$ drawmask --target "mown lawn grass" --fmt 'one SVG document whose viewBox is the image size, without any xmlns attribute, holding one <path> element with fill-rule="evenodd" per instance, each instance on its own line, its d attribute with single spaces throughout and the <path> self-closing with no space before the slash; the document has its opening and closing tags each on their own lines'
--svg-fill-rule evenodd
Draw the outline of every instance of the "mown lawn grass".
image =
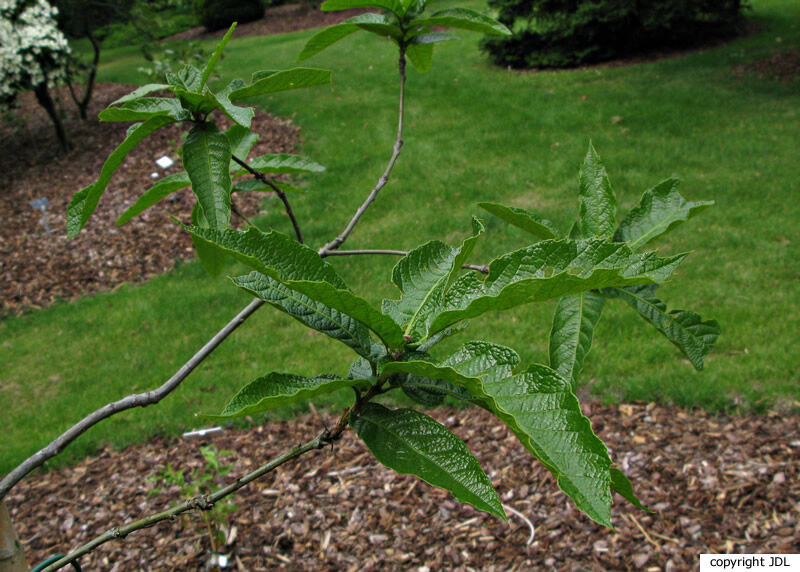
<svg viewBox="0 0 800 572">
<path fill-rule="evenodd" d="M 511 72 L 489 66 L 471 35 L 438 48 L 432 73 L 409 72 L 406 145 L 391 181 L 347 243 L 348 248 L 409 248 L 436 237 L 454 243 L 468 233 L 471 213 L 486 219 L 490 234 L 474 258 L 485 263 L 492 255 L 525 244 L 525 235 L 478 211 L 474 203 L 489 200 L 530 208 L 566 228 L 577 211 L 576 176 L 590 139 L 605 161 L 620 203 L 620 216 L 637 202 L 642 191 L 670 175 L 682 178 L 682 193 L 690 200 L 716 200 L 717 205 L 657 244 L 660 253 L 693 252 L 660 294 L 672 307 L 691 309 L 721 322 L 724 332 L 703 373 L 694 372 L 673 347 L 621 304 L 608 304 L 583 373 L 584 386 L 601 400 L 657 400 L 718 410 L 741 408 L 754 411 L 798 402 L 798 377 L 793 338 L 800 329 L 798 161 L 800 85 L 732 73 L 732 67 L 800 44 L 800 6 L 786 0 L 755 0 L 753 16 L 762 31 L 725 45 L 673 58 L 625 66 L 536 73 Z M 0 400 L 6 433 L 0 445 L 0 471 L 5 471 L 87 412 L 128 393 L 157 387 L 248 301 L 225 280 L 209 280 L 193 262 L 148 283 L 0 321 Z M 309 245 L 319 245 L 339 232 L 384 168 L 394 135 L 397 85 L 392 47 L 367 35 L 356 35 L 304 64 L 334 70 L 333 86 L 278 95 L 255 102 L 274 113 L 291 117 L 302 129 L 302 153 L 328 166 L 326 173 L 302 180 L 312 191 L 292 199 Z M 122 445 L 160 431 L 173 432 L 200 424 L 192 413 L 217 410 L 241 384 L 269 371 L 344 372 L 350 359 L 348 350 L 268 309 L 262 309 L 162 403 L 105 421 L 68 450 L 67 459 L 107 441 Z M 552 303 L 473 321 L 467 334 L 515 347 L 527 362 L 545 360 Z M 232 40 L 220 71 L 225 80 L 257 70 L 291 67 L 310 31 L 264 38 L 248 37 Z M 385 256 L 330 259 L 354 289 L 374 301 L 397 294 L 387 279 L 395 260 Z M 101 81 L 146 82 L 135 70 L 142 61 L 132 49 L 106 51 Z M 292 231 L 278 203 L 260 223 L 287 232 Z M 347 393 L 328 402 L 343 408 Z"/>
</svg>

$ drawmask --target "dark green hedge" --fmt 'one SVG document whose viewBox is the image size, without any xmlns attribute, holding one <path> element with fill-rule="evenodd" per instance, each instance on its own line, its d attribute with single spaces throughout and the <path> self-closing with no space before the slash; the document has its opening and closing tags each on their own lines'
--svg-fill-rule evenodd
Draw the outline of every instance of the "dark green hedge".
<svg viewBox="0 0 800 572">
<path fill-rule="evenodd" d="M 486 39 L 482 45 L 496 64 L 518 68 L 545 67 L 568 67 L 645 53 L 654 50 L 680 48 L 703 44 L 717 38 L 734 35 L 741 29 L 742 15 L 746 0 L 490 0 L 489 5 L 499 11 L 499 19 L 515 32 L 512 36 Z"/>
<path fill-rule="evenodd" d="M 194 0 L 194 9 L 201 24 L 211 31 L 229 27 L 234 22 L 242 23 L 261 19 L 264 14 L 264 5 L 262 0 Z"/>
</svg>

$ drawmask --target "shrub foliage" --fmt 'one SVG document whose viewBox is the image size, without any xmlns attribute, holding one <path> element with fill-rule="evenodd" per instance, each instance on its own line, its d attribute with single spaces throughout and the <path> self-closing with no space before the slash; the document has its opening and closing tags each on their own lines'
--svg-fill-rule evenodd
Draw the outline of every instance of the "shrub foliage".
<svg viewBox="0 0 800 572">
<path fill-rule="evenodd" d="M 742 13 L 747 0 L 653 0 L 646 2 L 634 0 L 490 0 L 488 4 L 499 11 L 499 20 L 515 31 L 511 37 L 487 38 L 482 44 L 496 64 L 518 68 L 543 67 L 568 67 L 649 52 L 654 50 L 687 47 L 704 43 L 716 38 L 731 36 L 741 29 Z"/>
<path fill-rule="evenodd" d="M 195 0 L 193 6 L 196 14 L 202 25 L 211 31 L 229 27 L 234 22 L 244 23 L 260 19 L 264 13 L 264 5 L 262 0 Z"/>
</svg>

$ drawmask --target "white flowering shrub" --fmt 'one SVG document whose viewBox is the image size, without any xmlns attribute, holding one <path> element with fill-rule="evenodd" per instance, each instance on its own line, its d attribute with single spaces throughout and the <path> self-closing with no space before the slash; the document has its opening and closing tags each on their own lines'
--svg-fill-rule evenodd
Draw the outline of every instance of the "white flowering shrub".
<svg viewBox="0 0 800 572">
<path fill-rule="evenodd" d="M 58 11 L 45 0 L 0 0 L 0 110 L 8 109 L 15 101 L 18 93 L 43 87 L 51 88 L 66 80 L 66 68 L 70 51 L 66 36 L 57 28 L 56 17 Z"/>
</svg>

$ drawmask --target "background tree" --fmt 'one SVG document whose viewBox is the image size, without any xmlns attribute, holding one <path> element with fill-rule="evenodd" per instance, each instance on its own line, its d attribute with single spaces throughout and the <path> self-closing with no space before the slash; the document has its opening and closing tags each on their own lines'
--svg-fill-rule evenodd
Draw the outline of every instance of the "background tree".
<svg viewBox="0 0 800 572">
<path fill-rule="evenodd" d="M 69 149 L 69 142 L 58 110 L 49 90 L 66 79 L 70 50 L 67 39 L 57 26 L 56 19 L 57 10 L 45 0 L 6 0 L 0 4 L 0 109 L 7 109 L 15 104 L 18 94 L 32 89 L 38 102 L 47 112 L 54 126 L 60 146 L 65 151 Z"/>
<path fill-rule="evenodd" d="M 543 67 L 567 67 L 613 59 L 665 48 L 672 49 L 702 44 L 714 39 L 734 35 L 741 29 L 742 13 L 747 0 L 652 0 L 648 2 L 633 0 L 489 0 L 489 5 L 499 11 L 499 20 L 515 31 L 511 37 L 487 38 L 482 44 L 496 64 L 518 68 Z"/>
</svg>

